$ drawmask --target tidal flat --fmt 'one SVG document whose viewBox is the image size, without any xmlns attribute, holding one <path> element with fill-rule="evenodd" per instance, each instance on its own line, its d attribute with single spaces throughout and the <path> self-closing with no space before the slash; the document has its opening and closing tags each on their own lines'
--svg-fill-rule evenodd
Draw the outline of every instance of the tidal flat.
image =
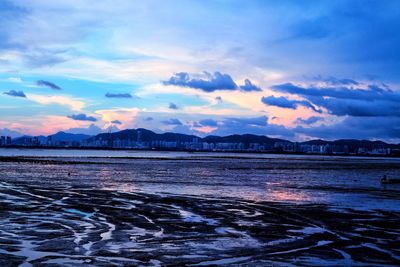
<svg viewBox="0 0 400 267">
<path fill-rule="evenodd" d="M 329 157 L 246 156 L 240 155 L 218 156 L 198 153 L 186 156 L 171 154 L 164 158 L 143 156 L 113 157 L 106 154 L 102 157 L 59 155 L 36 157 L 25 155 L 9 155 L 0 158 L 0 266 L 219 266 L 400 266 L 400 186 L 382 186 L 379 182 L 380 175 L 400 176 L 400 161 L 396 159 Z"/>
</svg>

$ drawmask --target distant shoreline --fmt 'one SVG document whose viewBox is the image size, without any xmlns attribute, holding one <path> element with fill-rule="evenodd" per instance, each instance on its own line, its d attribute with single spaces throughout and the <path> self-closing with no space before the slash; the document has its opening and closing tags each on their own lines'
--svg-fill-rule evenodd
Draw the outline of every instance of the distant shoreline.
<svg viewBox="0 0 400 267">
<path fill-rule="evenodd" d="M 245 154 L 252 154 L 287 155 L 299 155 L 320 156 L 325 157 L 329 156 L 336 157 L 349 157 L 372 158 L 376 157 L 381 158 L 400 158 L 400 155 L 393 154 L 389 155 L 381 154 L 362 154 L 340 153 L 329 153 L 325 154 L 317 153 L 290 152 L 259 151 L 253 151 L 219 150 L 212 151 L 208 150 L 198 150 L 176 149 L 156 148 L 158 149 L 138 148 L 122 148 L 100 147 L 75 147 L 71 146 L 67 147 L 49 146 L 21 146 L 12 145 L 8 146 L 1 146 L 0 149 L 22 149 L 33 150 L 37 149 L 44 150 L 76 150 L 99 151 L 140 151 L 144 152 L 148 151 L 161 152 L 175 152 L 198 153 L 223 153 L 230 154 L 228 153 Z M 0 155 L 0 157 L 5 157 L 3 156 Z"/>
</svg>

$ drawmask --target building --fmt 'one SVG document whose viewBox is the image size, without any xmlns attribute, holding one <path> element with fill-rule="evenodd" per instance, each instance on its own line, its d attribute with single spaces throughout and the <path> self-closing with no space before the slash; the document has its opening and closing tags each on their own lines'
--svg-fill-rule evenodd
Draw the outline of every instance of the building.
<svg viewBox="0 0 400 267">
<path fill-rule="evenodd" d="M 1 136 L 0 139 L 0 146 L 8 146 L 12 145 L 12 138 L 9 136 Z"/>
</svg>

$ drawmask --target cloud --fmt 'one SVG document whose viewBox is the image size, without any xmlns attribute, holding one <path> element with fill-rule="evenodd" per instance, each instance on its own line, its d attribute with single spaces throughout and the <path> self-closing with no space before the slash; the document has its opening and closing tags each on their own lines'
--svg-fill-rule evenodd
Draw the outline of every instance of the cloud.
<svg viewBox="0 0 400 267">
<path fill-rule="evenodd" d="M 343 99 L 329 98 L 331 99 L 321 98 L 315 98 L 313 101 L 315 104 L 328 110 L 329 114 L 340 116 L 347 116 L 345 115 L 360 117 L 376 117 L 395 116 L 400 117 L 399 103 L 394 102 L 390 101 L 374 100 L 370 101 L 361 100 Z"/>
<path fill-rule="evenodd" d="M 315 80 L 323 82 L 327 84 L 334 85 L 334 86 L 343 85 L 359 85 L 360 83 L 352 79 L 346 78 L 337 78 L 332 76 L 326 77 L 324 77 L 320 75 L 313 77 Z"/>
<path fill-rule="evenodd" d="M 66 116 L 48 115 L 41 115 L 37 116 L 30 116 L 16 122 L 14 121 L 9 124 L 11 129 L 21 132 L 25 134 L 34 135 L 48 135 L 53 134 L 59 131 L 63 131 L 66 129 L 77 127 L 83 127 L 87 122 L 72 120 Z"/>
<path fill-rule="evenodd" d="M 38 80 L 36 83 L 38 86 L 52 88 L 50 89 L 57 90 L 62 90 L 60 89 L 62 88 L 57 85 L 51 82 L 43 80 Z"/>
<path fill-rule="evenodd" d="M 291 27 L 292 35 L 289 39 L 290 40 L 309 39 L 307 40 L 319 39 L 323 39 L 329 37 L 329 35 L 334 31 L 329 27 L 332 26 L 328 24 L 328 20 L 324 18 L 318 18 L 316 19 L 306 19 L 296 24 Z"/>
<path fill-rule="evenodd" d="M 222 135 L 220 136 L 235 134 L 254 134 L 274 136 L 288 138 L 294 138 L 294 132 L 282 125 L 270 124 L 268 122 L 268 116 L 259 116 L 261 117 L 239 118 L 226 118 L 218 124 L 218 128 L 211 132 L 210 134 L 215 135 Z"/>
<path fill-rule="evenodd" d="M 26 65 L 31 68 L 47 67 L 51 66 L 50 67 L 55 65 L 66 61 L 68 59 L 62 54 L 66 51 L 59 51 L 52 49 L 48 49 L 38 48 L 33 51 L 27 51 L 23 53 L 24 59 L 23 59 Z M 40 85 L 43 86 L 47 86 L 51 88 L 56 90 L 60 90 L 62 88 L 53 88 L 54 84 L 44 81 L 46 83 L 52 84 L 52 86 L 48 85 Z"/>
<path fill-rule="evenodd" d="M 151 117 L 148 117 L 143 120 L 148 121 L 152 121 L 155 119 Z"/>
<path fill-rule="evenodd" d="M 312 116 L 306 119 L 300 118 L 300 117 L 296 119 L 296 122 L 302 124 L 310 125 L 320 121 L 324 119 L 321 117 L 316 116 Z"/>
<path fill-rule="evenodd" d="M 259 116 L 261 117 L 245 118 L 229 118 L 225 119 L 224 124 L 228 123 L 231 125 L 242 125 L 261 126 L 266 126 L 268 123 L 268 117 L 266 116 Z"/>
<path fill-rule="evenodd" d="M 221 96 L 217 96 L 216 98 L 215 96 L 215 100 L 219 103 L 222 103 L 223 101 Z"/>
<path fill-rule="evenodd" d="M 132 95 L 128 93 L 106 93 L 105 97 L 110 98 L 132 98 Z"/>
<path fill-rule="evenodd" d="M 299 104 L 297 100 L 288 100 L 288 99 L 284 97 L 279 97 L 270 96 L 266 97 L 262 97 L 261 101 L 265 104 L 267 105 L 281 107 L 281 108 L 285 108 L 296 109 L 298 105 Z"/>
<path fill-rule="evenodd" d="M 68 133 L 79 134 L 96 135 L 102 132 L 102 129 L 99 127 L 93 124 L 92 124 L 86 128 L 78 128 L 80 127 L 75 128 L 71 128 L 67 130 L 64 131 Z"/>
<path fill-rule="evenodd" d="M 81 100 L 75 99 L 68 96 L 46 96 L 40 95 L 28 94 L 28 99 L 33 101 L 44 105 L 55 104 L 69 106 L 72 110 L 76 111 L 80 111 L 84 108 L 86 104 Z"/>
<path fill-rule="evenodd" d="M 245 84 L 240 86 L 239 86 L 241 90 L 248 92 L 253 91 L 261 91 L 263 90 L 259 87 L 253 84 L 249 79 L 245 79 Z"/>
<path fill-rule="evenodd" d="M 301 101 L 297 100 L 290 100 L 283 96 L 279 97 L 271 96 L 267 96 L 269 97 L 262 97 L 261 101 L 265 104 L 270 106 L 274 106 L 284 108 L 292 109 L 296 109 L 299 105 L 307 107 L 311 109 L 316 112 L 321 113 L 321 111 L 319 110 L 313 105 L 309 102 L 304 100 Z"/>
<path fill-rule="evenodd" d="M 209 73 L 204 71 L 202 75 L 196 75 L 200 78 L 192 77 L 186 72 L 178 72 L 168 80 L 163 82 L 164 85 L 171 85 L 184 87 L 188 87 L 201 90 L 207 92 L 212 92 L 218 90 L 237 90 L 237 85 L 233 80 L 230 75 L 219 72 L 214 72 L 214 74 Z"/>
<path fill-rule="evenodd" d="M 207 126 L 214 127 L 218 126 L 218 122 L 216 120 L 210 119 L 204 119 L 202 120 L 201 120 L 197 123 L 200 124 L 202 126 Z"/>
<path fill-rule="evenodd" d="M 173 118 L 166 120 L 162 121 L 163 124 L 168 125 L 183 125 L 183 124 L 180 120 L 175 118 Z"/>
<path fill-rule="evenodd" d="M 111 123 L 113 121 L 117 120 L 121 122 L 120 127 L 123 128 L 132 128 L 134 124 L 140 110 L 137 108 L 111 108 L 113 109 L 96 110 L 95 113 L 100 115 L 101 116 L 103 121 L 107 123 Z"/>
<path fill-rule="evenodd" d="M 26 98 L 26 96 L 23 91 L 10 90 L 10 91 L 2 93 L 4 94 L 15 97 L 19 97 Z"/>
<path fill-rule="evenodd" d="M 186 72 L 182 72 L 176 73 L 167 81 L 163 81 L 163 85 L 171 85 L 183 87 L 187 87 L 201 90 L 208 93 L 213 92 L 219 90 L 240 90 L 245 92 L 258 91 L 262 91 L 262 89 L 252 83 L 249 79 L 244 79 L 244 85 L 239 86 L 234 82 L 232 78 L 229 74 L 225 74 L 217 71 L 212 74 L 208 72 L 204 72 L 200 74 L 196 74 L 192 75 Z M 223 99 L 215 99 L 221 101 Z"/>
<path fill-rule="evenodd" d="M 170 5 L 162 4 L 162 8 L 155 8 L 155 2 L 139 4 L 126 2 L 114 5 L 107 1 L 94 6 L 87 2 L 77 4 L 64 1 L 56 4 L 46 5 L 38 1 L 17 1 L 18 4 L 7 4 L 12 7 L 1 7 L 2 25 L 2 39 L 1 46 L 10 46 L 14 49 L 37 50 L 38 47 L 58 47 L 85 52 L 94 58 L 104 56 L 100 51 L 107 50 L 108 43 L 98 37 L 109 38 L 107 28 L 112 32 L 114 50 L 118 56 L 123 52 L 140 52 L 146 55 L 163 58 L 170 64 L 193 62 L 200 62 L 194 67 L 203 69 L 216 65 L 227 68 L 253 69 L 272 68 L 277 65 L 288 72 L 314 72 L 320 69 L 346 73 L 350 70 L 361 73 L 372 73 L 385 75 L 398 76 L 399 62 L 398 46 L 399 42 L 399 21 L 397 1 L 368 1 L 367 7 L 360 1 L 314 1 L 300 6 L 296 1 L 278 1 L 279 3 L 256 1 L 245 1 L 236 6 L 247 20 L 238 20 L 236 16 L 237 12 L 226 12 L 226 2 L 219 2 L 215 5 L 207 4 L 199 6 L 190 2 L 181 6 L 182 13 L 173 8 L 180 3 L 176 1 Z M 92 72 L 74 62 L 77 72 Z M 107 70 L 106 75 L 114 77 L 119 76 L 121 72 Z M 69 22 L 63 22 L 59 18 L 69 15 Z M 147 15 L 141 16 L 130 16 L 141 12 Z M 153 73 L 159 73 L 159 68 L 153 68 Z M 31 30 L 36 28 L 41 34 L 37 34 Z M 277 40 L 287 39 L 277 45 Z M 154 35 L 143 34 L 151 31 Z M 108 25 L 108 21 L 113 21 L 112 25 Z M 46 17 L 46 23 L 41 19 Z M 152 18 L 151 23 L 145 23 Z M 358 49 L 364 47 L 369 49 Z"/>
<path fill-rule="evenodd" d="M 73 119 L 73 120 L 86 121 L 90 121 L 94 122 L 98 120 L 96 118 L 91 116 L 87 116 L 86 114 L 80 113 L 82 114 L 71 115 L 66 117 Z"/>
<path fill-rule="evenodd" d="M 175 104 L 171 102 L 172 103 L 170 103 L 168 108 L 171 109 L 176 110 L 180 108 Z"/>
<path fill-rule="evenodd" d="M 14 25 L 11 21 L 20 21 L 28 14 L 27 10 L 21 7 L 16 5 L 16 4 L 6 0 L 0 2 L 0 24 L 2 27 L 2 31 L 0 35 L 1 41 L 0 45 L 0 49 L 8 49 L 12 48 L 15 43 L 12 39 L 12 32 L 9 26 Z"/>
<path fill-rule="evenodd" d="M 320 87 L 312 86 L 304 87 L 295 85 L 292 83 L 285 83 L 283 84 L 275 85 L 270 88 L 273 90 L 279 92 L 298 95 L 306 97 L 330 97 L 343 99 L 366 100 L 370 101 L 375 100 L 400 101 L 400 93 L 396 93 L 390 90 L 382 88 L 378 86 L 374 85 L 368 85 L 368 89 L 356 88 L 350 88 L 342 86 L 340 87 Z"/>
<path fill-rule="evenodd" d="M 364 79 L 364 74 L 371 74 L 392 84 L 399 84 L 400 56 L 399 50 L 400 38 L 400 21 L 398 1 L 345 1 L 308 1 L 300 4 L 295 1 L 242 1 L 235 4 L 235 10 L 241 10 L 240 20 L 235 12 L 228 8 L 226 1 L 217 1 L 213 4 L 206 3 L 199 5 L 190 1 L 183 3 L 175 0 L 173 4 L 148 1 L 141 3 L 122 1 L 117 5 L 108 0 L 94 5 L 87 1 L 74 2 L 61 0 L 56 2 L 34 1 L 0 1 L 0 73 L 18 69 L 24 81 L 44 72 L 49 76 L 37 76 L 34 81 L 48 77 L 63 77 L 53 81 L 64 87 L 72 82 L 68 79 L 82 78 L 109 83 L 100 94 L 116 89 L 121 81 L 138 82 L 139 86 L 170 78 L 170 74 L 178 70 L 196 73 L 202 70 L 213 69 L 228 73 L 238 88 L 244 78 L 249 77 L 262 88 L 298 77 L 320 73 L 325 77 L 320 80 L 334 90 L 323 95 L 308 95 L 285 96 L 289 99 L 304 100 L 334 116 L 333 120 L 354 116 L 379 116 L 392 117 L 398 114 L 398 102 L 394 94 L 382 98 L 382 93 L 367 94 L 355 92 L 352 96 L 339 88 L 370 90 L 358 84 L 357 79 Z M 209 85 L 204 92 L 213 91 L 208 97 L 210 104 L 216 95 L 221 95 L 224 101 L 223 105 L 198 106 L 191 114 L 222 114 L 223 107 L 225 116 L 260 116 L 262 109 L 280 119 L 272 122 L 294 121 L 297 117 L 308 118 L 311 112 L 302 106 L 296 110 L 265 107 L 256 92 L 245 98 L 239 88 L 222 91 Z M 169 101 L 176 101 L 185 113 L 192 103 L 189 99 L 160 98 L 158 102 L 148 104 L 144 101 L 142 108 L 150 110 L 155 106 L 163 105 L 166 110 Z M 128 112 L 122 119 L 116 113 L 111 119 L 122 121 L 128 127 L 132 125 L 134 116 Z M 78 96 L 91 98 L 96 103 L 100 101 L 93 92 L 79 92 L 79 85 L 74 89 Z M 2 113 L 2 119 L 22 121 L 20 112 L 10 115 Z M 185 90 L 192 95 L 192 90 L 162 86 L 166 91 Z M 190 75 L 189 80 L 210 80 L 204 75 L 200 77 Z M 51 103 L 66 105 L 62 100 L 52 98 Z M 60 108 L 51 106 L 46 113 L 55 112 Z M 36 61 L 41 69 L 31 70 Z M 311 89 L 315 86 L 301 84 L 302 88 Z M 336 77 L 345 77 L 349 74 L 351 79 L 331 78 Z M 200 121 L 196 116 L 188 121 Z M 132 14 L 146 14 L 143 16 L 132 16 Z M 71 110 L 69 114 L 82 113 Z M 68 20 L 60 20 L 67 15 Z M 77 107 L 69 102 L 68 106 Z"/>
<path fill-rule="evenodd" d="M 11 77 L 6 80 L 14 83 L 20 83 L 18 84 L 23 83 L 23 81 L 20 77 Z"/>
<path fill-rule="evenodd" d="M 119 120 L 115 120 L 111 121 L 111 123 L 120 125 L 123 123 Z"/>
<path fill-rule="evenodd" d="M 333 140 L 336 139 L 373 139 L 391 139 L 400 140 L 400 118 L 396 117 L 385 117 L 381 118 L 373 117 L 367 117 L 362 119 L 355 117 L 346 117 L 343 121 L 329 125 L 323 124 L 318 126 L 305 128 L 300 126 L 292 130 L 299 133 L 315 138 L 321 138 Z"/>
<path fill-rule="evenodd" d="M 12 136 L 10 137 L 14 138 L 18 137 L 21 136 L 25 135 L 17 131 L 6 128 L 2 128 L 4 129 L 0 129 L 0 136 Z"/>
<path fill-rule="evenodd" d="M 400 116 L 400 111 L 398 108 L 400 101 L 400 93 L 394 91 L 387 87 L 383 88 L 376 85 L 367 85 L 366 89 L 358 87 L 356 88 L 350 88 L 342 86 L 336 87 L 317 87 L 313 86 L 303 87 L 295 85 L 291 83 L 287 83 L 278 85 L 270 87 L 274 90 L 282 93 L 286 93 L 300 96 L 305 98 L 314 105 L 325 108 L 328 112 L 330 114 L 338 116 L 345 116 L 345 115 L 361 117 L 378 116 Z"/>
</svg>

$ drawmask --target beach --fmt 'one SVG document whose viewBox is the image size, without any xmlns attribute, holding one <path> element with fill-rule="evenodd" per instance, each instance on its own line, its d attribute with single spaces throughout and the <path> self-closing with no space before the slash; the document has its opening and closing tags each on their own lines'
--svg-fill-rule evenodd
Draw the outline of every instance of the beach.
<svg viewBox="0 0 400 267">
<path fill-rule="evenodd" d="M 400 177 L 400 160 L 393 158 L 369 158 L 254 154 L 129 152 L 98 151 L 94 152 L 57 150 L 53 151 L 5 150 L 0 158 L 0 198 L 2 204 L 0 210 L 0 265 L 5 266 L 169 266 L 173 265 L 200 266 L 228 265 L 277 266 L 396 266 L 400 264 L 399 242 L 400 234 L 400 185 L 380 185 L 379 178 L 385 174 L 391 177 Z"/>
</svg>

